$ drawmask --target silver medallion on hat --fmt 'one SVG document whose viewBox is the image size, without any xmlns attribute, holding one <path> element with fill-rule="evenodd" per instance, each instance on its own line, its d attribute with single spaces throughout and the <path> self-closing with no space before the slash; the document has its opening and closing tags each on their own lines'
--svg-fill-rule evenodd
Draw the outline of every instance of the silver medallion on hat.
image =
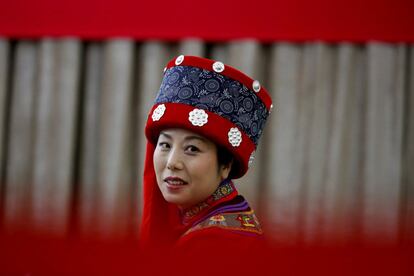
<svg viewBox="0 0 414 276">
<path fill-rule="evenodd" d="M 255 151 L 253 151 L 250 156 L 249 158 L 248 165 L 249 169 L 252 164 L 255 158 L 254 153 L 255 155 Z"/>
<path fill-rule="evenodd" d="M 164 114 L 166 109 L 166 106 L 163 104 L 161 104 L 156 107 L 158 108 L 155 108 L 152 114 L 152 120 L 155 121 L 159 121 Z"/>
<path fill-rule="evenodd" d="M 223 63 L 219 61 L 217 61 L 213 63 L 212 67 L 215 72 L 220 73 L 224 71 L 225 67 Z"/>
<path fill-rule="evenodd" d="M 252 87 L 254 91 L 254 92 L 258 93 L 260 91 L 261 87 L 260 82 L 258 80 L 254 80 L 252 86 Z"/>
<path fill-rule="evenodd" d="M 175 61 L 175 65 L 180 65 L 184 60 L 184 55 L 181 55 L 177 57 Z"/>
<path fill-rule="evenodd" d="M 205 125 L 208 121 L 208 114 L 202 109 L 198 109 L 196 108 L 189 112 L 189 121 L 195 126 L 201 126 Z"/>
<path fill-rule="evenodd" d="M 235 128 L 231 128 L 228 133 L 228 139 L 230 143 L 233 147 L 237 147 L 241 144 L 242 140 L 242 135 L 240 131 L 236 126 Z"/>
</svg>

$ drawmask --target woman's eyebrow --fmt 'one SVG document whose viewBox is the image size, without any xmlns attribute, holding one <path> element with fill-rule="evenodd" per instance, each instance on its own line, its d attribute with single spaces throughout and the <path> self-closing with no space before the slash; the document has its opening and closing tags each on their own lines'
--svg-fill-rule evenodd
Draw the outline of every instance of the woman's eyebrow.
<svg viewBox="0 0 414 276">
<path fill-rule="evenodd" d="M 172 139 L 172 136 L 164 132 L 160 132 L 160 135 L 162 135 L 166 137 L 167 138 Z"/>
<path fill-rule="evenodd" d="M 200 136 L 194 135 L 189 135 L 184 138 L 185 141 L 192 140 L 199 140 L 203 142 L 204 142 L 208 141 L 204 138 Z M 162 135 L 166 137 L 167 138 L 172 140 L 173 139 L 171 135 L 164 132 L 160 132 L 160 135 Z"/>
<path fill-rule="evenodd" d="M 188 136 L 183 140 L 189 141 L 187 140 L 192 140 L 194 139 L 199 140 L 205 143 L 206 141 L 206 139 L 200 136 Z"/>
</svg>

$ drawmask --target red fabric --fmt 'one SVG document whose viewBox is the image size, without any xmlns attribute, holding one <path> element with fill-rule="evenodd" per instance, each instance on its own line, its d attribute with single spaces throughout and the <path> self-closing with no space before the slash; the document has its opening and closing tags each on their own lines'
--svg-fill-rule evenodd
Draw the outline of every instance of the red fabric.
<svg viewBox="0 0 414 276">
<path fill-rule="evenodd" d="M 144 248 L 151 247 L 159 247 L 170 246 L 174 244 L 180 235 L 184 233 L 187 230 L 181 226 L 178 209 L 175 205 L 167 203 L 164 199 L 158 187 L 155 172 L 153 166 L 153 156 L 155 145 L 149 142 L 148 141 L 146 149 L 146 156 L 144 168 L 144 199 L 143 214 L 140 231 L 140 240 Z"/>
<path fill-rule="evenodd" d="M 233 252 L 245 253 L 260 252 L 265 248 L 266 244 L 263 236 L 254 235 L 249 236 L 245 234 L 239 233 L 216 227 L 212 227 L 194 231 L 180 238 L 176 245 L 175 249 L 184 254 L 191 254 L 198 250 L 202 249 L 208 252 L 212 252 L 219 250 L 224 254 L 230 254 Z"/>
<path fill-rule="evenodd" d="M 14 37 L 77 36 L 88 39 L 99 39 L 111 37 L 130 37 L 143 40 L 150 39 L 176 40 L 188 37 L 197 37 L 212 41 L 222 41 L 243 38 L 256 38 L 265 42 L 286 40 L 291 41 L 323 40 L 328 41 L 350 41 L 363 42 L 371 40 L 394 41 L 414 41 L 414 0 L 335 0 L 297 0 L 293 1 L 271 0 L 258 0 L 254 1 L 242 0 L 202 1 L 180 0 L 175 1 L 93 0 L 54 1 L 50 0 L 27 1 L 21 0 L 7 0 L 0 2 L 0 35 Z"/>
<path fill-rule="evenodd" d="M 180 254 L 176 251 L 161 250 L 153 251 L 143 250 L 133 241 L 100 241 L 70 240 L 53 237 L 32 237 L 3 235 L 0 231 L 0 275 L 170 275 L 309 275 L 336 275 L 352 276 L 379 275 L 414 276 L 414 268 L 412 264 L 414 247 L 392 247 L 362 248 L 357 246 L 343 247 L 332 246 L 302 248 L 298 246 L 280 247 L 267 246 L 265 250 L 251 250 L 248 254 L 236 250 L 237 246 L 230 253 L 219 248 L 212 250 L 203 248 L 202 246 L 209 248 L 208 240 L 199 240 L 200 246 L 196 254 Z"/>
</svg>

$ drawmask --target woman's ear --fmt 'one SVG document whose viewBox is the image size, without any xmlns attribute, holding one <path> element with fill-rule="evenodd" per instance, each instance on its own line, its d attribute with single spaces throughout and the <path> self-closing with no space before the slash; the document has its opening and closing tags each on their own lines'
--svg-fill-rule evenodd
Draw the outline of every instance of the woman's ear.
<svg viewBox="0 0 414 276">
<path fill-rule="evenodd" d="M 220 170 L 221 172 L 221 176 L 222 180 L 226 179 L 228 178 L 231 171 L 232 166 L 233 164 L 233 160 L 231 160 L 228 164 L 224 165 L 222 165 Z"/>
</svg>

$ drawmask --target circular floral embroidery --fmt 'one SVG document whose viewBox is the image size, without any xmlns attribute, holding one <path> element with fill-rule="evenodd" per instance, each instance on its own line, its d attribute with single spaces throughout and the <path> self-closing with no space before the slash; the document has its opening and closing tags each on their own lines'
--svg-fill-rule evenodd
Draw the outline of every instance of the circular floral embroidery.
<svg viewBox="0 0 414 276">
<path fill-rule="evenodd" d="M 220 107 L 223 112 L 227 114 L 229 114 L 233 113 L 234 109 L 233 103 L 229 100 L 226 99 L 224 100 L 220 103 Z"/>
<path fill-rule="evenodd" d="M 202 126 L 206 124 L 208 120 L 208 114 L 202 109 L 198 109 L 196 108 L 189 113 L 189 121 L 195 126 Z"/>
<path fill-rule="evenodd" d="M 193 94 L 194 93 L 192 88 L 188 87 L 182 87 L 178 92 L 178 97 L 183 100 L 191 98 Z"/>
<path fill-rule="evenodd" d="M 231 128 L 229 132 L 228 133 L 228 137 L 229 141 L 233 147 L 237 147 L 241 144 L 242 140 L 242 136 L 241 133 L 238 128 Z"/>
<path fill-rule="evenodd" d="M 160 118 L 164 115 L 166 108 L 164 104 L 161 104 L 155 108 L 152 114 L 152 119 L 153 121 L 157 121 L 161 119 Z"/>
<path fill-rule="evenodd" d="M 205 83 L 204 85 L 205 89 L 209 92 L 216 92 L 220 87 L 220 82 L 218 80 L 211 78 L 213 79 L 208 79 Z"/>
</svg>

